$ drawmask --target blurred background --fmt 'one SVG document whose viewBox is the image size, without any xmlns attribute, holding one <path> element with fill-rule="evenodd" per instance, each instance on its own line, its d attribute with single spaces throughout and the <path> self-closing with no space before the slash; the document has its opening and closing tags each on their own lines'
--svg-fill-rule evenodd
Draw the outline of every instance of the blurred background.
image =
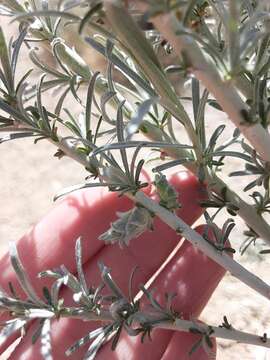
<svg viewBox="0 0 270 360">
<path fill-rule="evenodd" d="M 60 160 L 53 156 L 57 148 L 43 140 L 34 145 L 33 140 L 23 139 L 0 144 L 0 196 L 1 200 L 0 213 L 0 255 L 7 251 L 9 241 L 13 241 L 19 238 L 53 206 L 53 197 L 60 189 L 82 182 L 87 174 L 83 168 L 72 160 L 65 157 Z M 268 330 L 270 336 L 269 303 L 230 275 L 226 275 L 203 313 L 201 320 L 214 325 L 221 323 L 223 315 L 227 315 L 229 321 L 236 328 L 261 335 Z M 218 360 L 265 360 L 270 358 L 264 349 L 223 341 L 218 341 Z M 260 255 L 255 255 L 251 248 L 243 257 L 236 253 L 236 257 L 245 266 L 268 282 L 270 271 L 270 263 L 265 256 L 263 263 Z M 207 112 L 208 118 L 208 128 L 210 133 L 220 124 L 225 122 L 227 126 L 224 136 L 224 140 L 232 134 L 233 128 L 231 124 L 222 113 L 209 108 Z M 228 178 L 226 174 L 235 169 L 240 170 L 240 163 L 233 159 L 227 166 L 223 175 L 234 190 L 240 193 L 243 187 L 242 178 Z M 244 226 L 239 220 L 231 240 L 234 247 L 238 249 L 243 239 L 242 233 Z M 24 48 L 19 63 L 18 71 L 22 74 L 29 68 L 29 64 L 26 47 Z M 91 56 L 81 48 L 86 60 L 97 69 L 103 66 L 102 61 L 91 52 Z M 16 33 L 16 25 L 9 25 L 7 18 L 1 19 L 1 25 L 9 36 Z M 45 103 L 50 104 L 49 96 L 45 96 Z M 0 359 L 8 359 L 7 355 L 1 354 Z"/>
</svg>

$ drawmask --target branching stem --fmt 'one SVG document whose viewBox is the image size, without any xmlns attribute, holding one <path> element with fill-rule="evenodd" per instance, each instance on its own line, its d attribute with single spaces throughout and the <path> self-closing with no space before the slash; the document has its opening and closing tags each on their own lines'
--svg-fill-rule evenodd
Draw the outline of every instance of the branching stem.
<svg viewBox="0 0 270 360">
<path fill-rule="evenodd" d="M 181 232 L 181 235 L 193 244 L 193 246 L 197 247 L 205 254 L 241 281 L 268 299 L 270 299 L 270 287 L 262 280 L 247 270 L 228 255 L 219 251 L 212 246 L 200 235 L 181 219 L 171 212 L 167 210 L 156 202 L 152 200 L 141 192 L 139 190 L 135 195 L 127 194 L 132 200 L 139 203 L 159 217 L 164 222 L 176 231 Z M 84 165 L 86 167 L 89 165 L 86 157 L 83 159 L 82 155 L 78 156 L 73 144 L 71 145 L 67 140 L 60 140 L 60 143 L 55 143 L 65 154 Z"/>
<path fill-rule="evenodd" d="M 270 227 L 266 221 L 257 212 L 255 208 L 247 203 L 235 192 L 229 187 L 213 172 L 206 172 L 206 181 L 208 185 L 210 190 L 214 191 L 217 195 L 222 195 L 221 193 L 222 189 L 227 188 L 226 196 L 228 201 L 239 208 L 238 214 L 262 239 L 268 243 L 270 243 Z M 164 149 L 169 156 L 175 159 L 188 158 L 188 154 L 187 150 L 183 149 L 172 149 L 168 148 Z M 189 162 L 182 164 L 197 177 L 198 173 L 198 166 L 197 162 Z M 162 141 L 162 134 L 157 132 L 152 131 L 144 134 L 145 136 L 153 141 Z"/>
<path fill-rule="evenodd" d="M 153 324 L 153 328 L 157 328 L 166 330 L 179 331 L 190 332 L 190 329 L 196 329 L 202 333 L 207 333 L 211 328 L 211 336 L 213 337 L 236 341 L 236 342 L 250 344 L 270 348 L 270 341 L 267 337 L 255 335 L 253 334 L 237 330 L 232 327 L 228 328 L 219 326 L 220 327 L 214 326 L 199 322 L 196 320 L 185 320 L 180 318 L 176 318 L 173 322 L 171 321 L 157 321 Z M 114 321 L 109 311 L 102 310 L 99 314 L 95 314 L 95 313 L 87 310 L 67 308 L 68 310 L 61 313 L 61 317 L 77 319 L 82 319 L 85 321 L 99 321 L 106 322 Z M 151 316 L 146 312 L 139 311 L 141 318 L 149 319 L 149 323 L 151 323 Z M 141 324 L 134 323 L 132 327 L 141 326 Z"/>
<path fill-rule="evenodd" d="M 263 281 L 255 275 L 251 273 L 225 253 L 217 250 L 199 234 L 189 226 L 181 219 L 174 214 L 158 204 L 139 191 L 134 197 L 130 196 L 132 198 L 137 202 L 138 202 L 150 211 L 157 215 L 160 219 L 176 231 L 180 232 L 183 237 L 192 243 L 192 245 L 199 249 L 210 258 L 232 274 L 235 277 L 268 299 L 270 299 L 270 287 Z"/>
<path fill-rule="evenodd" d="M 236 90 L 230 81 L 223 80 L 217 70 L 211 62 L 207 61 L 198 45 L 188 35 L 176 35 L 179 25 L 173 16 L 169 14 L 162 14 L 152 18 L 153 23 L 156 27 L 170 43 L 178 54 L 184 54 L 189 62 L 189 69 L 197 79 L 201 81 L 204 85 L 213 95 L 236 126 L 252 145 L 265 161 L 270 161 L 270 136 L 260 123 L 251 124 L 245 120 L 246 115 L 249 114 L 249 109 Z"/>
</svg>

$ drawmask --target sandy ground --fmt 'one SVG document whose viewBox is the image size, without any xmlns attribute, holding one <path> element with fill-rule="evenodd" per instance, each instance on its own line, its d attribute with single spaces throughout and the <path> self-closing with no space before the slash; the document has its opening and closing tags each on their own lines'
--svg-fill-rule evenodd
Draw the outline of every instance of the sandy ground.
<svg viewBox="0 0 270 360">
<path fill-rule="evenodd" d="M 44 140 L 33 146 L 32 140 L 19 140 L 14 142 L 5 143 L 0 146 L 0 172 L 1 176 L 0 185 L 1 204 L 0 211 L 0 253 L 3 254 L 7 249 L 8 241 L 16 240 L 32 225 L 42 217 L 51 207 L 54 194 L 65 187 L 82 182 L 86 174 L 82 168 L 71 160 L 66 159 L 59 160 L 53 156 L 55 148 Z M 235 328 L 262 335 L 265 331 L 270 333 L 270 323 L 268 314 L 269 304 L 261 297 L 228 274 L 221 283 L 203 313 L 201 319 L 213 325 L 221 323 L 223 315 L 226 315 Z M 259 348 L 231 342 L 218 341 L 218 360 L 265 360 L 270 358 L 265 351 Z M 268 282 L 270 270 L 270 262 L 256 255 L 249 254 L 243 257 L 236 256 L 244 265 Z M 209 132 L 223 121 L 222 115 L 209 109 Z M 239 222 L 232 238 L 232 242 L 235 247 L 241 243 L 243 224 Z M 226 178 L 232 185 L 234 190 L 239 191 L 243 188 L 242 181 Z M 237 162 L 230 162 L 226 169 L 226 173 L 240 166 Z M 234 130 L 228 124 L 228 130 L 224 138 Z M 6 359 L 6 355 L 1 355 L 1 360 Z M 24 70 L 21 66 L 19 72 Z M 6 23 L 4 28 L 8 29 Z"/>
</svg>

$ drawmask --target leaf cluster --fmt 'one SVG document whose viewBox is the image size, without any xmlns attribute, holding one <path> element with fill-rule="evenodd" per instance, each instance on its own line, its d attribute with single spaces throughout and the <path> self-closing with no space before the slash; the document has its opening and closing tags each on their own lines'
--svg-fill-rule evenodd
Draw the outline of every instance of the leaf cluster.
<svg viewBox="0 0 270 360">
<path fill-rule="evenodd" d="M 51 334 L 51 325 L 53 321 L 62 317 L 69 318 L 78 318 L 95 321 L 99 319 L 105 322 L 104 325 L 92 331 L 77 341 L 66 350 L 66 355 L 69 356 L 86 343 L 91 343 L 84 357 L 86 359 L 94 359 L 101 346 L 111 338 L 111 348 L 115 351 L 121 332 L 125 330 L 129 336 L 141 336 L 142 343 L 146 335 L 150 336 L 152 329 L 158 324 L 165 321 L 174 321 L 178 314 L 172 308 L 172 300 L 174 296 L 166 295 L 166 307 L 161 306 L 154 297 L 152 293 L 143 286 L 140 287 L 149 302 L 146 312 L 141 309 L 140 300 L 134 300 L 132 293 L 132 283 L 135 271 L 131 274 L 129 285 L 129 297 L 127 298 L 112 277 L 108 268 L 100 262 L 101 284 L 95 288 L 87 284 L 82 265 L 82 256 L 80 239 L 76 241 L 75 256 L 77 267 L 77 276 L 71 274 L 63 264 L 57 269 L 39 272 L 39 278 L 49 277 L 55 279 L 50 288 L 43 287 L 43 297 L 39 297 L 31 283 L 18 255 L 16 247 L 12 242 L 10 249 L 11 262 L 19 283 L 27 298 L 24 300 L 15 292 L 14 287 L 10 284 L 11 295 L 1 289 L 0 298 L 0 307 L 2 311 L 9 312 L 11 318 L 4 322 L 0 335 L 1 344 L 16 331 L 25 327 L 34 319 L 39 320 L 38 325 L 33 335 L 33 344 L 41 337 L 41 353 L 44 359 L 52 359 Z M 60 293 L 63 287 L 69 288 L 73 294 L 74 305 L 67 306 Z"/>
</svg>

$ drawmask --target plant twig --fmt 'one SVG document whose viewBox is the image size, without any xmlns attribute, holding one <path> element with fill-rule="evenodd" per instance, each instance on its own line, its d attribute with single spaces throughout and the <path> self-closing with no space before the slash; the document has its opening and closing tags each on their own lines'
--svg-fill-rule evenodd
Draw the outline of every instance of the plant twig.
<svg viewBox="0 0 270 360">
<path fill-rule="evenodd" d="M 176 35 L 177 30 L 179 30 L 179 25 L 173 16 L 169 14 L 161 14 L 152 18 L 153 23 L 169 42 L 173 46 L 176 53 L 184 55 L 188 62 L 189 69 L 197 79 L 202 81 L 206 88 L 214 95 L 216 99 L 230 118 L 265 161 L 270 161 L 270 136 L 262 126 L 258 123 L 251 124 L 247 119 L 249 112 L 249 108 L 243 101 L 236 90 L 232 85 L 230 81 L 224 81 L 212 63 L 207 61 L 198 45 L 191 38 L 186 35 Z"/>
<path fill-rule="evenodd" d="M 150 80 L 155 90 L 160 97 L 160 102 L 175 118 L 178 121 L 184 125 L 189 137 L 192 142 L 198 160 L 200 160 L 202 155 L 200 142 L 199 142 L 195 132 L 190 118 L 180 101 L 166 75 L 159 64 L 157 58 L 147 40 L 126 9 L 121 4 L 121 2 L 113 0 L 114 1 L 104 1 L 104 10 L 105 8 L 107 18 L 112 28 L 122 44 L 136 61 Z"/>
<path fill-rule="evenodd" d="M 217 250 L 199 234 L 188 226 L 184 221 L 171 212 L 162 207 L 157 203 L 149 198 L 140 191 L 135 194 L 135 196 L 129 195 L 130 198 L 139 203 L 155 214 L 164 222 L 186 239 L 192 243 L 192 245 L 199 249 L 210 258 L 232 274 L 235 277 L 268 299 L 270 299 L 270 289 L 269 285 L 247 270 L 228 255 Z"/>
<path fill-rule="evenodd" d="M 215 173 L 211 172 L 212 173 L 207 172 L 206 177 L 206 181 L 210 189 L 216 193 L 216 194 L 221 195 L 221 191 L 226 187 L 227 190 L 226 195 L 228 200 L 233 204 L 239 208 L 237 213 L 251 228 L 255 230 L 258 235 L 265 241 L 269 243 L 270 241 L 270 227 L 266 221 L 257 212 L 255 208 L 247 203 L 235 192 L 229 187 L 227 187 L 223 180 L 220 179 Z M 167 148 L 163 150 L 171 157 L 175 159 L 184 158 L 188 158 L 188 154 L 187 150 L 183 149 L 177 149 Z M 162 133 L 151 131 L 144 133 L 144 137 L 145 136 L 153 141 L 162 141 Z M 198 175 L 198 166 L 196 162 L 187 162 L 183 164 L 183 165 L 196 176 Z M 145 123 L 145 127 L 147 127 L 147 123 Z"/>
<path fill-rule="evenodd" d="M 197 329 L 206 333 L 210 327 L 212 331 L 211 336 L 224 339 L 236 341 L 236 342 L 250 344 L 270 348 L 270 340 L 266 337 L 252 334 L 234 329 L 233 327 L 227 328 L 219 326 L 219 327 L 210 325 L 203 323 L 195 321 L 187 320 L 176 318 L 173 322 L 169 321 L 156 322 L 153 326 L 155 328 L 177 331 L 181 331 L 190 332 L 190 329 Z M 96 320 L 104 322 L 114 321 L 109 311 L 102 311 L 97 315 L 84 311 L 81 309 L 77 311 L 72 309 L 68 309 L 62 313 L 61 312 L 61 317 L 66 317 L 70 318 L 83 319 L 86 321 L 91 321 Z M 150 319 L 151 316 L 148 313 L 140 311 L 141 318 L 146 318 Z"/>
<path fill-rule="evenodd" d="M 263 346 L 269 348 L 270 348 L 270 340 L 264 337 L 265 336 L 260 336 L 252 334 L 245 332 L 239 331 L 233 328 L 227 329 L 223 327 L 219 327 L 211 326 L 211 330 L 213 331 L 211 335 L 217 338 L 221 338 L 229 340 L 233 340 L 242 343 L 251 344 L 259 346 Z M 160 323 L 155 326 L 157 328 L 167 329 L 171 330 L 190 331 L 190 328 L 194 327 L 194 322 L 180 319 L 176 319 L 173 324 L 168 322 L 164 323 Z M 201 331 L 207 332 L 209 329 L 209 325 L 203 324 L 198 324 Z"/>
<path fill-rule="evenodd" d="M 152 64 L 143 65 L 139 59 L 147 57 L 142 55 L 143 49 L 131 47 L 130 50 L 138 60 L 143 69 L 151 80 L 156 90 L 161 97 L 161 103 L 178 119 L 182 120 L 193 144 L 198 161 L 200 161 L 202 154 L 192 125 L 189 118 L 181 104 L 175 100 L 175 96 L 172 89 L 164 91 L 164 84 L 166 84 L 166 78 L 162 80 L 158 80 L 160 71 L 156 72 L 150 70 L 155 66 Z M 228 98 L 228 102 L 229 110 L 235 110 L 234 102 L 236 101 L 239 111 L 236 118 L 243 123 L 243 118 L 240 113 L 243 108 L 247 109 L 247 105 L 243 102 L 230 83 L 225 83 L 211 64 L 205 60 L 198 46 L 187 37 L 183 37 L 184 44 L 194 57 L 196 74 L 197 78 L 197 72 L 200 68 L 200 74 L 207 78 L 206 70 L 210 72 L 211 86 L 217 87 L 221 99 L 224 99 L 224 90 Z M 206 179 L 210 189 L 220 195 L 222 189 L 227 188 L 227 199 L 240 209 L 238 213 L 249 226 L 254 229 L 259 236 L 266 241 L 270 243 L 270 227 L 262 217 L 257 213 L 255 209 L 240 198 L 237 194 L 227 187 L 225 183 L 212 172 L 206 171 Z M 119 21 L 119 17 L 125 19 L 129 19 L 128 23 L 131 24 L 132 20 L 127 12 L 121 5 L 119 1 L 113 0 L 106 0 L 105 7 L 111 26 L 127 47 L 131 36 L 126 26 L 121 32 L 121 28 L 126 24 Z M 177 159 L 185 157 L 186 151 L 183 149 L 164 149 L 168 154 Z M 178 37 L 172 32 L 170 23 L 163 28 L 170 34 L 169 40 L 173 38 L 175 42 L 176 50 L 182 51 L 178 42 Z M 183 165 L 196 175 L 198 174 L 198 167 L 197 162 L 188 162 Z M 169 22 L 169 15 L 160 15 L 157 17 L 153 18 L 153 23 L 157 22 L 159 26 L 165 20 Z M 261 125 L 257 124 L 260 130 L 257 133 L 257 128 L 254 128 L 254 134 L 257 136 L 261 131 L 270 145 L 270 139 Z M 157 141 L 158 132 L 150 131 L 146 135 L 147 137 Z M 249 131 L 250 128 L 256 125 L 244 126 L 241 125 L 241 130 Z M 134 27 L 133 32 L 136 32 L 137 36 L 141 36 L 138 29 Z M 141 6 L 146 10 L 146 4 Z M 267 155 L 270 159 L 270 151 Z"/>
<path fill-rule="evenodd" d="M 134 201 L 139 203 L 159 217 L 164 222 L 180 234 L 209 257 L 241 281 L 268 299 L 270 299 L 270 287 L 265 282 L 247 270 L 228 255 L 220 252 L 212 246 L 200 235 L 196 231 L 192 229 L 181 219 L 157 203 L 146 196 L 142 192 L 138 191 L 134 196 L 128 193 L 126 195 L 130 197 Z M 78 161 L 86 167 L 89 165 L 88 162 L 87 157 L 80 154 L 77 154 L 73 144 L 71 146 L 69 142 L 63 140 L 59 143 L 55 143 L 63 152 L 76 161 Z"/>
</svg>

